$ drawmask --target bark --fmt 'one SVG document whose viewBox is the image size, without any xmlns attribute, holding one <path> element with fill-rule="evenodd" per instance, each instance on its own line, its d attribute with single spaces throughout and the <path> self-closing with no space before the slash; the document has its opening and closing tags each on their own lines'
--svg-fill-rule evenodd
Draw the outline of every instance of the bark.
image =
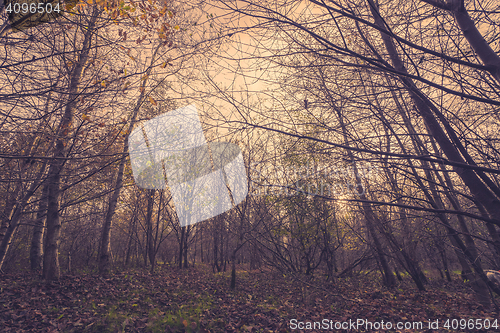
<svg viewBox="0 0 500 333">
<path fill-rule="evenodd" d="M 45 244 L 43 262 L 43 275 L 46 280 L 56 280 L 60 277 L 59 254 L 58 250 L 59 246 L 61 225 L 59 213 L 60 183 L 60 173 L 63 167 L 63 163 L 61 159 L 56 159 L 56 162 L 53 163 L 50 169 L 47 182 L 48 182 L 47 207 L 47 234 Z M 64 145 L 62 140 L 59 141 L 55 149 L 59 152 L 54 156 L 59 157 L 64 157 L 63 150 Z"/>
<path fill-rule="evenodd" d="M 48 186 L 44 185 L 43 188 L 41 197 L 39 202 L 37 215 L 34 223 L 33 232 L 30 251 L 30 263 L 31 271 L 36 272 L 41 271 L 42 267 L 43 251 L 43 237 L 47 207 L 47 199 Z"/>
</svg>

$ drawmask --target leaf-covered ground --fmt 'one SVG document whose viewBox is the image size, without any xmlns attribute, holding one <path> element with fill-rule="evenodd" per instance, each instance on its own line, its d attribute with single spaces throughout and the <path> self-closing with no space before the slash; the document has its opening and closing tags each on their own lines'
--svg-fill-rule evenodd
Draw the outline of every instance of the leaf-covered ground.
<svg viewBox="0 0 500 333">
<path fill-rule="evenodd" d="M 63 276 L 58 283 L 46 284 L 37 277 L 28 274 L 10 275 L 0 275 L 0 332 L 289 332 L 302 330 L 292 328 L 307 327 L 308 323 L 327 321 L 331 324 L 362 319 L 373 323 L 422 322 L 424 329 L 390 330 L 367 329 L 363 325 L 354 330 L 336 330 L 336 332 L 388 331 L 393 332 L 445 332 L 444 324 L 447 319 L 490 319 L 492 324 L 498 316 L 498 312 L 481 308 L 474 300 L 468 288 L 459 282 L 448 284 L 436 281 L 428 285 L 428 291 L 420 292 L 407 280 L 391 291 L 381 288 L 378 280 L 367 276 L 333 280 L 326 283 L 324 278 L 309 279 L 293 277 L 270 272 L 238 272 L 238 285 L 235 291 L 229 290 L 229 273 L 214 274 L 203 266 L 184 270 L 164 266 L 154 275 L 138 272 L 118 273 L 109 278 L 102 278 L 96 275 Z M 480 329 L 461 329 L 457 325 L 453 332 L 499 332 L 500 328 Z M 439 320 L 439 330 L 428 330 L 428 320 L 434 321 Z M 328 331 L 311 329 L 306 332 Z"/>
</svg>

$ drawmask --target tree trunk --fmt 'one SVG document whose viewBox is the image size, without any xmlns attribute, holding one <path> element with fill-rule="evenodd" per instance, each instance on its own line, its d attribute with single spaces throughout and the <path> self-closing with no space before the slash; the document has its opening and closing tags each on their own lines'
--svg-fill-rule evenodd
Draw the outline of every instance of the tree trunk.
<svg viewBox="0 0 500 333">
<path fill-rule="evenodd" d="M 123 183 L 123 174 L 127 156 L 128 148 L 128 136 L 124 141 L 122 148 L 122 157 L 119 164 L 113 192 L 111 196 L 102 229 L 99 250 L 99 270 L 100 274 L 105 275 L 109 273 L 110 269 L 110 241 L 112 225 L 112 219 L 115 213 L 117 203 Z M 156 58 L 156 55 L 160 47 L 160 46 L 157 47 L 152 56 L 150 65 L 146 72 L 145 79 L 141 82 L 140 94 L 131 116 L 130 122 L 127 133 L 131 133 L 136 122 L 139 111 L 145 98 L 145 88 L 148 77 L 152 69 L 152 66 Z"/>
<path fill-rule="evenodd" d="M 155 272 L 154 271 L 154 267 L 155 259 L 154 252 L 153 231 L 152 223 L 153 207 L 154 200 L 155 194 L 155 190 L 149 190 L 145 193 L 147 193 L 147 203 L 146 222 L 145 220 L 146 228 L 146 245 L 145 250 L 150 262 L 151 268 L 151 273 Z"/>
<path fill-rule="evenodd" d="M 203 229 L 205 228 L 201 227 L 200 230 L 200 254 L 201 262 L 204 263 L 204 259 L 203 242 Z"/>
<path fill-rule="evenodd" d="M 500 58 L 497 53 L 493 50 L 476 27 L 474 23 L 463 5 L 463 0 L 455 0 L 456 5 L 453 11 L 453 14 L 458 25 L 462 31 L 466 39 L 474 51 L 479 57 L 485 66 L 489 67 L 491 73 L 498 83 L 500 83 Z"/>
<path fill-rule="evenodd" d="M 400 80 L 404 83 L 412 99 L 430 134 L 437 142 L 449 160 L 464 164 L 474 165 L 474 162 L 461 145 L 454 131 L 448 123 L 446 119 L 428 98 L 417 88 L 412 80 L 406 77 L 400 76 Z M 482 172 L 478 172 L 480 177 L 472 169 L 453 166 L 454 171 L 459 175 L 462 180 L 471 192 L 476 200 L 484 204 L 485 207 L 495 224 L 500 225 L 500 202 L 494 193 L 489 189 L 497 190 L 497 186 L 490 184 L 491 180 Z M 480 265 L 459 238 L 458 235 L 452 235 L 453 231 L 446 218 L 443 214 L 437 214 L 445 224 L 451 235 L 460 246 L 460 249 L 464 252 L 482 281 L 490 286 L 498 293 L 499 289 L 488 281 Z M 392 38 L 388 34 L 381 32 L 381 36 L 394 68 L 401 73 L 407 72 L 393 42 Z M 373 0 L 367 0 L 370 4 L 370 8 L 376 24 L 380 27 L 385 29 L 385 24 L 378 11 L 378 7 L 374 4 Z M 478 287 L 477 292 L 478 300 L 485 305 L 484 291 L 480 291 Z M 436 118 L 437 116 L 445 127 L 446 133 Z M 447 137 L 446 132 L 451 137 Z M 491 187 L 488 188 L 485 183 Z"/>
<path fill-rule="evenodd" d="M 419 113 L 427 127 L 430 134 L 437 142 L 449 160 L 466 165 L 474 165 L 475 163 L 462 146 L 457 137 L 455 132 L 448 123 L 446 119 L 425 94 L 421 92 L 411 79 L 403 76 L 398 77 L 403 83 L 408 91 Z M 454 171 L 456 172 L 471 192 L 475 199 L 483 204 L 491 218 L 500 227 L 500 200 L 490 189 L 499 190 L 483 172 L 477 172 L 471 169 L 453 166 Z M 394 68 L 401 73 L 407 73 L 402 61 L 398 53 L 391 37 L 385 33 L 381 32 L 381 36 Z M 374 4 L 373 0 L 367 0 L 370 4 L 370 8 L 376 24 L 385 30 L 385 24 L 378 11 L 378 7 Z M 437 116 L 447 131 L 445 131 L 436 118 Z M 448 139 L 447 132 L 450 137 Z"/>
<path fill-rule="evenodd" d="M 41 271 L 42 267 L 43 251 L 43 235 L 44 231 L 46 214 L 47 210 L 47 199 L 48 186 L 44 184 L 38 207 L 38 210 L 34 224 L 30 252 L 30 266 L 32 272 L 37 272 Z"/>
<path fill-rule="evenodd" d="M 163 190 L 159 190 L 159 200 L 157 213 L 156 220 L 156 227 L 154 237 L 152 237 L 152 241 L 150 243 L 150 259 L 152 267 L 151 268 L 151 273 L 154 273 L 154 270 L 156 266 L 156 257 L 162 240 L 161 239 L 161 235 L 159 240 L 159 235 L 161 216 L 161 211 L 163 203 L 164 194 Z M 162 234 L 163 236 L 163 231 Z"/>
<path fill-rule="evenodd" d="M 221 270 L 221 266 L 220 268 L 218 260 L 219 248 L 218 250 L 219 242 L 219 232 L 217 229 L 220 217 L 219 217 L 215 219 L 213 229 L 213 263 L 212 268 L 213 266 L 213 270 L 215 273 L 215 268 L 219 273 Z"/>
<path fill-rule="evenodd" d="M 399 243 L 390 230 L 386 231 L 381 223 L 377 224 L 383 235 L 385 235 L 388 241 L 401 264 L 408 272 L 417 286 L 419 290 L 424 291 L 427 280 L 418 262 L 415 258 L 417 243 L 412 237 L 413 233 L 410 229 L 410 224 L 407 218 L 406 210 L 402 207 L 398 207 L 399 217 L 406 235 L 410 236 L 409 244 L 405 245 Z M 381 120 L 387 125 L 386 134 L 389 139 L 389 131 L 393 134 L 402 150 L 405 151 L 404 145 L 386 118 L 378 99 L 375 90 L 372 91 L 376 103 L 375 107 Z M 388 164 L 387 158 L 385 160 L 385 171 L 389 180 L 393 193 L 403 193 L 398 184 Z M 405 113 L 395 93 L 392 91 L 392 96 L 399 112 L 403 118 L 405 124 L 410 132 L 414 129 L 408 122 Z M 398 204 L 403 205 L 402 196 L 397 194 L 396 200 Z M 391 151 L 390 141 L 388 138 L 386 151 Z M 416 139 L 412 139 L 414 144 Z M 413 162 L 409 161 L 410 166 Z"/>
<path fill-rule="evenodd" d="M 389 266 L 387 261 L 381 244 L 375 231 L 372 220 L 373 216 L 370 208 L 366 208 L 367 204 L 363 203 L 363 207 L 365 214 L 365 222 L 368 229 L 371 237 L 374 243 L 375 248 L 380 264 L 381 264 L 384 276 L 384 283 L 387 287 L 392 288 L 396 283 L 395 278 Z"/>
<path fill-rule="evenodd" d="M 130 260 L 131 252 L 133 237 L 134 232 L 136 223 L 137 216 L 135 210 L 134 212 L 130 222 L 129 235 L 126 252 L 125 261 L 125 267 L 128 267 Z"/>
<path fill-rule="evenodd" d="M 234 290 L 236 286 L 236 251 L 233 251 L 232 257 L 231 260 L 231 279 L 230 288 Z"/>
<path fill-rule="evenodd" d="M 447 260 L 445 251 L 443 247 L 441 247 L 440 246 L 439 251 L 441 258 L 445 275 L 448 282 L 452 282 L 452 280 L 449 271 L 448 262 Z"/>
<path fill-rule="evenodd" d="M 60 176 L 63 166 L 63 159 L 56 159 L 50 167 L 48 178 L 47 211 L 47 237 L 46 235 L 43 263 L 43 275 L 46 280 L 57 280 L 60 276 L 59 253 L 59 246 L 61 225 L 59 212 L 60 186 Z M 64 144 L 62 140 L 58 140 L 56 148 L 58 152 L 55 156 L 56 158 L 60 158 L 64 157 Z M 70 126 L 70 122 L 67 122 L 66 126 Z"/>
<path fill-rule="evenodd" d="M 41 168 L 35 180 L 33 181 L 25 195 L 17 202 L 15 208 L 11 210 L 11 214 L 8 219 L 8 226 L 0 244 L 0 272 L 5 262 L 6 256 L 12 240 L 12 238 L 19 224 L 19 221 L 22 215 L 22 212 L 27 204 L 29 199 L 33 196 L 36 190 L 41 182 L 42 177 L 45 171 L 46 163 L 44 163 Z"/>
<path fill-rule="evenodd" d="M 435 187 L 435 181 L 433 175 L 430 171 L 432 169 L 430 165 L 427 161 L 421 160 L 421 167 L 424 171 L 429 184 L 429 186 L 425 186 L 422 182 L 415 168 L 411 159 L 407 159 L 408 163 L 412 170 L 421 189 L 431 203 L 433 207 L 439 207 L 443 208 L 441 199 Z M 409 118 L 403 107 L 399 102 L 398 98 L 394 92 L 392 92 L 393 99 L 397 106 L 397 108 L 405 126 L 411 135 L 410 137 L 415 148 L 419 155 L 431 154 L 420 139 Z M 453 245 L 456 254 L 465 275 L 469 281 L 472 277 L 472 273 L 466 259 L 465 254 L 461 251 L 458 243 L 456 237 L 460 237 L 455 233 L 449 231 L 451 230 L 447 228 L 448 237 Z M 431 136 L 431 141 L 435 154 L 439 155 L 439 151 Z M 395 134 L 395 136 L 404 154 L 408 154 L 407 153 L 403 145 Z M 443 262 L 445 269 L 445 273 L 447 277 L 450 275 L 447 269 L 447 263 Z M 443 214 L 437 216 L 442 220 L 446 218 Z M 442 247 L 439 241 L 436 245 L 441 249 Z M 428 189 L 432 191 L 432 196 L 428 193 Z M 435 172 L 436 176 L 440 175 L 436 172 Z M 445 177 L 449 176 L 445 173 L 444 173 Z M 379 116 L 383 117 L 382 112 Z M 444 222 L 446 226 L 447 221 Z M 389 79 L 388 82 L 390 84 Z"/>
<path fill-rule="evenodd" d="M 16 201 L 19 194 L 20 184 L 18 183 L 13 191 L 10 190 L 10 183 L 7 189 L 7 197 L 4 208 L 3 213 L 4 219 L 3 217 L 0 226 L 0 243 L 2 243 L 3 239 L 7 232 L 7 230 L 10 224 L 10 217 L 15 207 Z"/>
<path fill-rule="evenodd" d="M 184 240 L 183 257 L 184 255 L 184 263 L 183 267 L 186 268 L 190 267 L 189 266 L 188 261 L 188 243 L 189 235 L 191 230 L 191 226 L 189 224 L 186 228 L 186 230 Z"/>
<path fill-rule="evenodd" d="M 185 227 L 181 227 L 181 232 L 179 246 L 179 257 L 178 255 L 179 263 L 179 268 L 182 269 L 183 256 L 185 239 L 185 233 L 186 227 L 184 226 Z"/>
<path fill-rule="evenodd" d="M 226 265 L 227 259 L 226 261 L 227 251 L 227 245 L 225 251 L 224 250 L 224 237 L 221 237 L 220 240 L 221 240 L 220 249 L 221 251 L 220 256 L 221 262 L 221 266 L 223 266 L 223 271 L 226 272 Z M 221 235 L 225 233 L 225 221 L 221 219 Z M 228 238 L 226 234 L 226 243 Z M 224 229 L 223 227 L 224 225 Z"/>
<path fill-rule="evenodd" d="M 51 163 L 48 174 L 47 183 L 48 188 L 47 197 L 47 234 L 43 262 L 43 275 L 46 280 L 58 280 L 60 275 L 59 256 L 59 247 L 61 223 L 59 214 L 60 182 L 61 173 L 63 169 L 65 161 L 66 149 L 72 125 L 73 117 L 73 112 L 76 107 L 78 99 L 78 89 L 84 66 L 88 59 L 90 48 L 91 40 L 94 33 L 94 29 L 98 14 L 95 8 L 86 31 L 80 55 L 73 71 L 70 76 L 68 99 L 63 116 L 61 120 L 57 134 L 58 135 L 54 152 L 54 159 Z"/>
<path fill-rule="evenodd" d="M 42 180 L 44 176 L 47 165 L 47 161 L 44 161 L 40 167 L 37 175 L 24 195 L 20 198 L 16 198 L 21 187 L 21 183 L 18 183 L 12 195 L 12 200 L 8 200 L 4 211 L 8 218 L 2 220 L 2 223 L 0 227 L 0 271 L 1 271 L 14 234 L 17 229 L 23 211 L 31 197 L 32 197 L 43 182 Z M 31 145 L 29 154 L 31 157 L 36 146 L 35 142 L 39 139 L 35 139 Z M 21 169 L 21 174 L 29 167 L 26 165 Z"/>
<path fill-rule="evenodd" d="M 373 242 L 377 256 L 382 268 L 384 277 L 384 284 L 390 288 L 396 284 L 396 280 L 387 262 L 386 256 L 375 229 L 374 223 L 381 223 L 375 214 L 370 204 L 366 202 L 367 200 L 366 192 L 361 180 L 354 155 L 351 150 L 347 150 L 348 159 L 352 165 L 354 173 L 356 194 L 361 200 L 365 201 L 361 205 L 365 220 L 365 224 L 373 241 Z M 335 105 L 334 100 L 330 95 L 328 89 L 325 89 L 328 95 L 330 104 L 336 113 L 341 128 L 344 141 L 344 145 L 349 146 L 350 144 L 348 136 L 348 133 L 341 110 Z"/>
<path fill-rule="evenodd" d="M 397 278 L 399 282 L 403 281 L 403 280 L 399 271 L 396 264 L 395 266 L 394 264 L 394 270 Z"/>
</svg>

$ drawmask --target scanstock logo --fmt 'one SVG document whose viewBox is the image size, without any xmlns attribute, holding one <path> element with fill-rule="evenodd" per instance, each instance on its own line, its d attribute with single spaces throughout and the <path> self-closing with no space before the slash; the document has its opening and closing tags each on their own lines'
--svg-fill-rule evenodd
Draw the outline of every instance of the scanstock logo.
<svg viewBox="0 0 500 333">
<path fill-rule="evenodd" d="M 219 142 L 207 143 L 195 106 L 190 105 L 161 115 L 149 120 L 133 130 L 129 137 L 129 151 L 134 179 L 139 187 L 147 189 L 170 189 L 175 207 L 181 226 L 191 225 L 223 213 L 239 203 L 246 197 L 248 192 L 246 172 L 241 151 L 237 145 L 226 142 Z"/>
</svg>

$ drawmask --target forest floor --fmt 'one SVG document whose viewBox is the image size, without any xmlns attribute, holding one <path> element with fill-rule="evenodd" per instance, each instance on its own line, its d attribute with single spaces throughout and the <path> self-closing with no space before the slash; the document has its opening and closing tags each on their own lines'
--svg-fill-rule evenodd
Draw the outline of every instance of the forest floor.
<svg viewBox="0 0 500 333">
<path fill-rule="evenodd" d="M 90 274 L 63 276 L 58 283 L 46 284 L 37 277 L 28 274 L 0 275 L 0 332 L 300 332 L 325 332 L 329 331 L 344 332 L 499 332 L 494 323 L 499 316 L 498 310 L 484 310 L 474 299 L 468 287 L 461 282 L 446 283 L 442 281 L 431 281 L 426 292 L 419 292 L 408 278 L 392 290 L 382 288 L 379 281 L 368 276 L 338 279 L 327 282 L 322 278 L 305 280 L 272 272 L 250 271 L 237 271 L 237 287 L 234 291 L 229 288 L 230 272 L 214 274 L 208 267 L 199 266 L 183 270 L 164 266 L 154 275 L 141 272 L 129 272 L 115 273 L 109 279 Z M 461 322 L 452 319 L 465 319 L 470 326 L 469 319 L 474 319 L 474 325 L 491 323 L 489 329 L 470 328 L 460 329 Z M 398 322 L 409 323 L 422 322 L 422 328 L 397 330 L 395 326 Z M 348 329 L 328 330 L 326 325 L 334 326 L 336 322 Z M 321 322 L 323 330 L 314 328 L 314 322 Z M 429 321 L 438 325 L 437 329 L 429 329 Z M 372 323 L 372 328 L 366 323 L 357 320 L 364 320 Z M 375 329 L 383 320 L 385 326 Z M 449 318 L 449 330 L 444 327 Z M 387 330 L 389 322 L 394 326 Z"/>
</svg>

